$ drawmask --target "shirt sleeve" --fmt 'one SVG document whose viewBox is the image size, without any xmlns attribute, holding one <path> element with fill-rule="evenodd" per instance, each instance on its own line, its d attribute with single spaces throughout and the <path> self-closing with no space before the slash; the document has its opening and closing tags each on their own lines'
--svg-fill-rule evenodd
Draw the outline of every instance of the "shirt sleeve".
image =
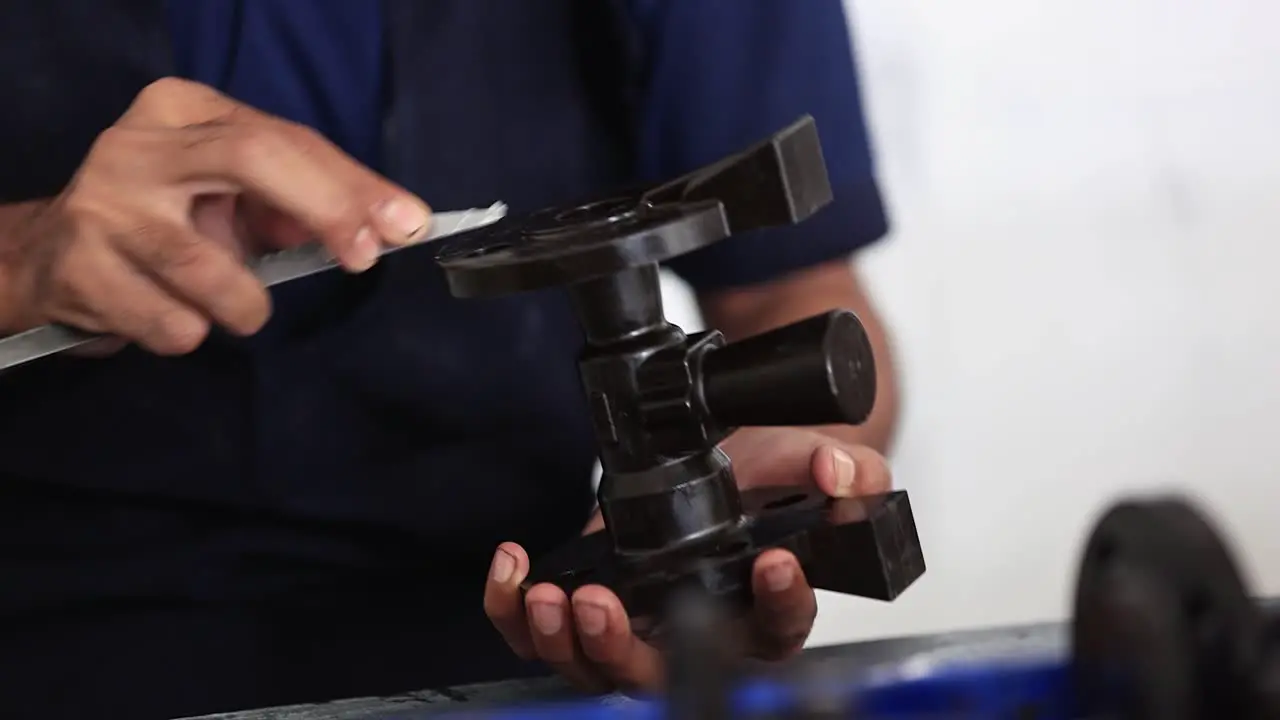
<svg viewBox="0 0 1280 720">
<path fill-rule="evenodd" d="M 808 114 L 816 120 L 835 201 L 800 225 L 744 233 L 672 261 L 669 265 L 699 292 L 755 284 L 845 256 L 880 239 L 887 232 L 887 219 L 879 189 L 874 177 L 850 35 L 842 0 L 628 0 L 628 8 L 637 26 L 644 80 L 640 100 L 638 168 L 646 181 L 673 178 L 748 147 Z"/>
</svg>

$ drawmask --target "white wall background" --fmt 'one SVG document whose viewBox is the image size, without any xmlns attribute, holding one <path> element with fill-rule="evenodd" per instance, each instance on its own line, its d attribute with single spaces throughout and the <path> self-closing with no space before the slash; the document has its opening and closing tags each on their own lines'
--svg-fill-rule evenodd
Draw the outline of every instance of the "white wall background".
<svg viewBox="0 0 1280 720">
<path fill-rule="evenodd" d="M 814 643 L 1066 617 L 1078 550 L 1096 513 L 1123 493 L 1176 488 L 1198 494 L 1229 530 L 1260 591 L 1280 592 L 1280 286 L 1280 12 L 1270 0 L 850 0 L 850 9 L 874 140 L 895 226 L 889 242 L 866 261 L 867 272 L 900 344 L 906 395 L 902 432 L 894 461 L 899 485 L 911 490 L 929 567 L 926 577 L 893 605 L 823 595 Z M 672 318 L 696 325 L 686 291 L 671 280 Z"/>
</svg>

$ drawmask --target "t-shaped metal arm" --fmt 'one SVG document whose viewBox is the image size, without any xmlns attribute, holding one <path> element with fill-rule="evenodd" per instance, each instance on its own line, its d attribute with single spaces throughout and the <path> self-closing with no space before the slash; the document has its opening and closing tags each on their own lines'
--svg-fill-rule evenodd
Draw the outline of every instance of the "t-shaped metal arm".
<svg viewBox="0 0 1280 720">
<path fill-rule="evenodd" d="M 757 146 L 671 182 L 574 207 L 546 210 L 442 241 L 437 256 L 455 295 L 472 298 L 563 285 L 571 295 L 586 341 L 578 363 L 604 469 L 598 496 L 606 527 L 537 561 L 527 583 L 553 582 L 570 591 L 584 584 L 602 584 L 616 591 L 633 617 L 659 616 L 672 590 L 690 583 L 730 601 L 750 603 L 752 562 L 765 549 L 784 546 L 796 553 L 814 587 L 874 598 L 893 599 L 925 571 L 908 497 L 904 491 L 861 499 L 831 500 L 808 486 L 739 490 L 728 457 L 716 447 L 739 426 L 861 424 L 874 407 L 876 383 L 873 349 L 856 315 L 838 309 L 731 345 L 715 330 L 689 336 L 664 318 L 658 275 L 659 263 L 743 231 L 800 222 L 833 199 L 814 122 L 806 117 Z"/>
</svg>

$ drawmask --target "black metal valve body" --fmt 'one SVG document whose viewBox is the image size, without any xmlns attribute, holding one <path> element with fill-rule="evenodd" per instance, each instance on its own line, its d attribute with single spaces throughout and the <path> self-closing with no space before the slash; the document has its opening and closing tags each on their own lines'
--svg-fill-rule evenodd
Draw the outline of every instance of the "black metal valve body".
<svg viewBox="0 0 1280 720">
<path fill-rule="evenodd" d="M 750 603 L 752 562 L 765 549 L 784 546 L 797 554 L 812 586 L 891 601 L 925 571 L 908 496 L 901 491 L 871 498 L 832 500 L 809 488 L 770 488 L 739 492 L 729 458 L 716 446 L 739 427 L 862 423 L 874 407 L 876 380 L 871 345 L 857 316 L 838 309 L 729 345 L 716 330 L 688 335 L 664 318 L 658 271 L 661 262 L 744 231 L 803 220 L 832 200 L 814 121 L 805 118 L 756 147 L 668 183 L 569 208 L 550 209 L 444 240 L 436 255 L 455 295 L 472 298 L 562 285 L 570 296 L 586 340 L 578 365 L 598 444 L 603 471 L 598 497 L 606 528 L 536 560 L 526 585 L 552 581 L 569 592 L 585 584 L 602 584 L 617 592 L 633 618 L 660 616 L 670 593 L 689 584 L 736 604 Z"/>
</svg>

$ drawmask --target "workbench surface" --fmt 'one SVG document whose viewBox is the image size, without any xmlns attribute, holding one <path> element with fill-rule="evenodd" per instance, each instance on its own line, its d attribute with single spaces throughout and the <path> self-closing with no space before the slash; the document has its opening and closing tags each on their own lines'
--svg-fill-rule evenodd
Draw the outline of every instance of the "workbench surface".
<svg viewBox="0 0 1280 720">
<path fill-rule="evenodd" d="M 797 662 L 820 674 L 825 666 L 838 667 L 842 672 L 871 668 L 884 664 L 937 659 L 976 661 L 1006 657 L 1062 655 L 1067 645 L 1066 626 L 1061 624 L 1042 624 L 999 629 L 960 632 L 814 648 L 805 652 Z M 396 697 L 356 699 L 310 705 L 203 716 L 199 720 L 409 720 L 429 717 L 438 712 L 460 709 L 459 705 L 513 705 L 572 697 L 572 693 L 565 684 L 554 678 L 546 678 L 427 690 Z"/>
</svg>

